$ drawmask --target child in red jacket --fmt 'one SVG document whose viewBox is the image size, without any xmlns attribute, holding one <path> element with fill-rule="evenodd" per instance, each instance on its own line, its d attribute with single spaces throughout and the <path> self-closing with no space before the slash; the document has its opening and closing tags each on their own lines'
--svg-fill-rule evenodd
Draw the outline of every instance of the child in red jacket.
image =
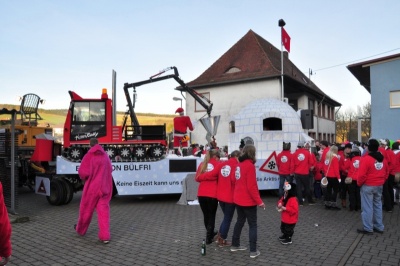
<svg viewBox="0 0 400 266">
<path fill-rule="evenodd" d="M 285 245 L 292 244 L 292 237 L 294 233 L 294 229 L 296 224 L 298 220 L 299 210 L 299 206 L 298 201 L 296 195 L 296 184 L 292 183 L 288 183 L 286 182 L 284 186 L 284 195 L 278 202 L 277 209 L 281 214 L 281 224 L 280 228 L 283 235 L 279 237 L 281 244 Z"/>
</svg>

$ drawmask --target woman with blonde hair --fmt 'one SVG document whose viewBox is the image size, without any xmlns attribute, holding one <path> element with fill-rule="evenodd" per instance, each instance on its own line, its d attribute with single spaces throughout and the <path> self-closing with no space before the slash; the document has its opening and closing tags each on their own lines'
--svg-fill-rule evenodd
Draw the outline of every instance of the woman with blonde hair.
<svg viewBox="0 0 400 266">
<path fill-rule="evenodd" d="M 216 212 L 218 207 L 217 192 L 217 183 L 218 175 L 206 176 L 205 177 L 204 173 L 212 171 L 219 164 L 220 154 L 218 150 L 209 150 L 206 154 L 203 161 L 199 166 L 197 170 L 195 180 L 200 183 L 198 189 L 198 199 L 204 218 L 204 224 L 207 232 L 206 235 L 206 244 L 210 244 L 213 242 L 213 238 L 218 234 L 214 231 L 215 225 Z"/>
<path fill-rule="evenodd" d="M 341 178 L 340 175 L 339 168 L 338 147 L 333 144 L 327 154 L 324 167 L 324 171 L 326 178 L 327 176 L 328 184 L 326 189 L 325 204 L 325 208 L 327 209 L 340 210 L 336 203 L 337 195 L 339 191 L 339 186 Z"/>
</svg>

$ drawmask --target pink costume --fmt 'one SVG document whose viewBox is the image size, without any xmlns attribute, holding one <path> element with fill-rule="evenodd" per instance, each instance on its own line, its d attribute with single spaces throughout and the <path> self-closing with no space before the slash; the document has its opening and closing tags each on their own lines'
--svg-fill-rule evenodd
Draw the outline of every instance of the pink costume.
<svg viewBox="0 0 400 266">
<path fill-rule="evenodd" d="M 87 231 L 91 221 L 94 210 L 96 209 L 98 218 L 99 233 L 98 236 L 101 241 L 106 241 L 110 240 L 110 207 L 109 203 L 111 199 L 113 190 L 112 167 L 111 162 L 107 154 L 99 144 L 95 144 L 84 157 L 78 171 L 80 177 L 85 183 L 80 204 L 79 217 L 76 229 L 77 233 L 83 236 Z"/>
<path fill-rule="evenodd" d="M 4 202 L 3 192 L 3 188 L 1 182 L 0 185 L 0 262 L 4 259 L 2 258 L 7 258 L 11 256 L 12 252 L 11 239 L 11 230 L 12 232 L 11 226 L 8 215 L 8 212 Z"/>
</svg>

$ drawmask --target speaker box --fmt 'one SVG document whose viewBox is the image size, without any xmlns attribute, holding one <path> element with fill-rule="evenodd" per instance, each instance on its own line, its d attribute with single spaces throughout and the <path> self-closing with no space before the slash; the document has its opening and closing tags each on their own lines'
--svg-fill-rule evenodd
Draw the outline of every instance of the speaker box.
<svg viewBox="0 0 400 266">
<path fill-rule="evenodd" d="M 313 110 L 301 110 L 301 118 L 302 128 L 305 129 L 313 129 L 314 127 Z"/>
</svg>

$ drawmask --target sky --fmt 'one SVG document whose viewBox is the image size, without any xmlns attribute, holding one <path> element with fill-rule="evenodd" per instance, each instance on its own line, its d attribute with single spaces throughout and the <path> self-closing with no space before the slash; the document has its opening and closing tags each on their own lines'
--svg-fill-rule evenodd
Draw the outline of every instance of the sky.
<svg viewBox="0 0 400 266">
<path fill-rule="evenodd" d="M 400 19 L 399 15 L 400 1 L 342 0 L 332 1 L 310 0 L 283 0 L 279 1 L 261 0 L 148 0 L 144 1 L 134 0 L 0 0 L 0 104 L 19 104 L 18 97 L 28 93 L 35 93 L 45 100 L 45 104 L 38 106 L 44 109 L 68 109 L 70 100 L 68 91 L 73 91 L 85 98 L 100 98 L 102 88 L 108 88 L 110 96 L 112 84 L 112 69 L 117 72 L 117 110 L 126 111 L 126 101 L 122 84 L 146 80 L 161 70 L 171 66 L 178 67 L 180 78 L 187 83 L 197 78 L 251 29 L 280 50 L 281 46 L 279 19 L 284 19 L 286 23 L 285 29 L 291 37 L 290 60 L 307 75 L 312 70 L 311 80 L 330 97 L 342 104 L 341 110 L 354 110 L 370 102 L 370 95 L 347 69 L 346 65 L 394 54 L 400 53 Z M 183 97 L 175 89 L 178 85 L 173 79 L 138 87 L 135 111 L 139 113 L 173 114 L 180 105 L 180 101 L 173 101 L 173 97 Z"/>
</svg>

